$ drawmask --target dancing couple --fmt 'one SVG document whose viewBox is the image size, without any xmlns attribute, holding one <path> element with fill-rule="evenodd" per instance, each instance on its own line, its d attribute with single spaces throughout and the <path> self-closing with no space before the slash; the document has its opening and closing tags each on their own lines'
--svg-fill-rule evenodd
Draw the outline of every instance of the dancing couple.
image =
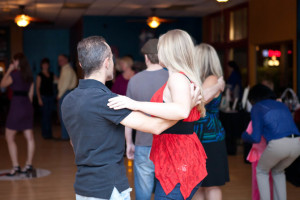
<svg viewBox="0 0 300 200">
<path fill-rule="evenodd" d="M 194 121 L 205 115 L 204 103 L 200 99 L 202 93 L 200 76 L 194 62 L 194 45 L 190 37 L 186 32 L 179 30 L 174 30 L 168 32 L 159 38 L 158 47 L 158 56 L 161 65 L 169 70 L 169 78 L 167 83 L 153 95 L 152 102 L 137 102 L 125 97 L 114 94 L 105 86 L 105 82 L 113 78 L 113 63 L 111 49 L 102 37 L 94 36 L 84 39 L 77 45 L 79 63 L 84 72 L 85 78 L 79 82 L 79 86 L 66 97 L 62 105 L 62 117 L 70 136 L 75 155 L 75 161 L 78 169 L 74 186 L 77 200 L 86 199 L 130 199 L 130 190 L 123 161 L 125 139 L 124 134 L 124 126 L 141 131 L 154 134 L 153 144 L 150 157 L 154 164 L 157 181 L 155 192 L 155 199 L 191 199 L 193 195 L 198 189 L 202 180 L 206 177 L 206 155 L 200 141 L 194 131 Z M 143 113 L 149 114 L 156 117 L 151 117 Z"/>
</svg>

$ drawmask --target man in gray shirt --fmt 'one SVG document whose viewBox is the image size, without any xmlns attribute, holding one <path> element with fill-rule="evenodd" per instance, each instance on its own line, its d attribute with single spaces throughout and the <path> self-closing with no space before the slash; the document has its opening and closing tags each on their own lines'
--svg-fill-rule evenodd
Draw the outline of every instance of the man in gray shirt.
<svg viewBox="0 0 300 200">
<path fill-rule="evenodd" d="M 128 159 L 134 159 L 134 172 L 136 200 L 150 200 L 151 196 L 154 186 L 154 166 L 152 162 L 149 158 L 153 138 L 152 134 L 137 131 L 135 145 L 133 144 L 132 137 L 132 129 L 127 127 L 125 129 L 125 134 L 127 146 L 127 155 Z M 128 86 L 126 95 L 131 98 L 138 101 L 150 101 L 154 93 L 166 83 L 168 79 L 168 71 L 160 66 L 158 60 L 157 49 L 158 39 L 150 39 L 142 48 L 141 50 L 145 57 L 145 62 L 147 66 L 147 69 L 137 74 L 130 79 Z"/>
</svg>

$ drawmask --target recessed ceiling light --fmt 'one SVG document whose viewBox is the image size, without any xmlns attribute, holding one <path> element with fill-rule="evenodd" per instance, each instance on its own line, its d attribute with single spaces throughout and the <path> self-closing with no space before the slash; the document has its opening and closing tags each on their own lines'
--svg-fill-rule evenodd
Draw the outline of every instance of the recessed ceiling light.
<svg viewBox="0 0 300 200">
<path fill-rule="evenodd" d="M 228 0 L 216 0 L 217 2 L 224 3 L 230 1 Z"/>
</svg>

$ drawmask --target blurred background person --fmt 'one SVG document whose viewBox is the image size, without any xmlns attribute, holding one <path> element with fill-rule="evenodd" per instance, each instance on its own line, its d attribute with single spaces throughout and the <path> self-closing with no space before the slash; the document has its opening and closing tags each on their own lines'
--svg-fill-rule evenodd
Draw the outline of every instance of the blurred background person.
<svg viewBox="0 0 300 200">
<path fill-rule="evenodd" d="M 134 176 L 135 194 L 136 200 L 151 200 L 151 196 L 154 189 L 155 176 L 154 169 L 154 165 L 148 156 L 150 155 L 153 137 L 152 134 L 137 131 L 136 135 L 135 146 L 132 138 L 132 129 L 125 126 L 125 133 L 127 148 L 126 150 L 128 159 L 134 159 Z M 127 96 L 135 100 L 140 101 L 150 101 L 155 92 L 160 88 L 167 82 L 168 78 L 168 71 L 164 69 L 160 66 L 157 53 L 157 49 L 158 39 L 151 39 L 142 47 L 141 51 L 144 55 L 146 65 L 147 69 L 135 75 L 130 79 L 127 90 Z"/>
<path fill-rule="evenodd" d="M 300 133 L 294 122 L 292 115 L 287 106 L 276 100 L 276 95 L 272 90 L 262 84 L 258 84 L 251 89 L 249 93 L 249 101 L 252 103 L 251 116 L 253 132 L 250 136 L 246 131 L 242 135 L 243 140 L 250 143 L 260 143 L 262 136 L 266 139 L 267 145 L 258 162 L 256 169 L 257 182 L 261 200 L 270 200 L 271 195 L 270 191 L 269 172 L 271 171 L 273 179 L 273 195 L 275 200 L 287 200 L 285 170 L 300 154 Z"/>
<path fill-rule="evenodd" d="M 222 77 L 223 73 L 219 58 L 214 48 L 210 45 L 203 43 L 197 46 L 196 45 L 195 56 L 196 64 L 198 68 L 204 91 L 204 96 L 206 112 L 206 116 L 201 118 L 195 122 L 194 128 L 204 148 L 207 155 L 206 167 L 208 174 L 205 178 L 196 194 L 198 200 L 206 199 L 209 200 L 222 200 L 222 192 L 220 186 L 225 185 L 225 183 L 229 181 L 229 172 L 225 140 L 225 131 L 219 119 L 219 108 L 222 96 L 222 87 L 215 91 L 213 96 L 209 99 L 207 99 L 207 93 L 212 91 L 214 87 L 218 86 L 218 79 Z"/>
<path fill-rule="evenodd" d="M 58 84 L 58 93 L 57 98 L 59 105 L 59 112 L 61 128 L 61 140 L 69 140 L 69 136 L 62 120 L 61 111 L 61 105 L 65 96 L 73 89 L 76 87 L 77 83 L 77 78 L 76 74 L 74 70 L 70 64 L 67 56 L 63 54 L 62 54 L 58 56 L 58 63 L 61 68 L 60 77 L 59 75 Z"/>
<path fill-rule="evenodd" d="M 227 83 L 230 87 L 231 94 L 232 100 L 237 99 L 235 98 L 241 99 L 243 90 L 242 85 L 242 78 L 240 68 L 235 61 L 229 61 L 228 64 L 230 73 L 229 77 L 227 81 Z"/>
<path fill-rule="evenodd" d="M 35 148 L 35 143 L 33 133 L 33 108 L 32 104 L 34 89 L 33 78 L 31 69 L 27 60 L 23 53 L 18 53 L 14 55 L 12 65 L 11 63 L 1 82 L 1 88 L 4 88 L 10 86 L 13 91 L 13 96 L 12 98 L 6 123 L 6 129 L 5 134 L 9 152 L 12 163 L 13 168 L 6 176 L 14 176 L 22 172 L 26 173 L 33 170 L 32 162 L 34 154 Z M 21 170 L 18 160 L 17 146 L 15 142 L 15 136 L 18 131 L 23 131 L 25 137 L 27 141 L 27 157 L 26 164 L 22 171 Z"/>
<path fill-rule="evenodd" d="M 38 75 L 36 79 L 36 92 L 38 100 L 38 102 L 41 108 L 42 114 L 42 135 L 44 139 L 50 139 L 53 137 L 52 134 L 52 113 L 54 105 L 54 77 L 55 77 L 53 73 L 49 71 L 50 63 L 49 59 L 48 58 L 44 58 L 41 62 L 41 71 Z"/>
<path fill-rule="evenodd" d="M 122 73 L 116 77 L 116 79 L 112 87 L 112 92 L 113 92 L 120 95 L 126 95 L 126 94 L 128 83 L 131 77 L 135 75 L 135 72 L 132 67 L 133 67 L 133 59 L 129 56 L 124 56 L 126 57 L 122 57 L 119 61 L 119 65 L 121 69 Z"/>
</svg>

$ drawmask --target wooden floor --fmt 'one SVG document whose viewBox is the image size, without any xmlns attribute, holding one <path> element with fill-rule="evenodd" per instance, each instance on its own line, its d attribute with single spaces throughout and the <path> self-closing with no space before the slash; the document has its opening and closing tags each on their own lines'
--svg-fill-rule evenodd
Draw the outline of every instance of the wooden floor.
<svg viewBox="0 0 300 200">
<path fill-rule="evenodd" d="M 51 175 L 46 177 L 36 179 L 16 181 L 0 181 L 0 200 L 68 200 L 75 199 L 73 185 L 76 168 L 74 164 L 74 157 L 72 149 L 68 142 L 48 140 L 43 140 L 40 135 L 40 131 L 37 127 L 35 131 L 36 145 L 36 152 L 34 160 L 34 166 L 40 168 L 51 170 Z M 241 153 L 236 156 L 229 156 L 230 182 L 223 187 L 223 200 L 251 200 L 251 166 L 243 162 Z M 11 167 L 6 144 L 4 134 L 0 132 L 0 170 L 7 169 Z M 20 164 L 23 165 L 26 158 L 26 143 L 21 133 L 16 138 L 19 148 L 19 156 Z M 288 200 L 300 200 L 300 189 L 288 183 L 287 184 Z M 133 186 L 133 179 L 132 162 L 125 160 L 125 164 L 127 167 L 127 176 L 129 180 L 132 188 Z M 134 199 L 134 192 L 132 192 L 132 199 Z M 54 133 L 58 135 L 59 131 Z M 58 130 L 58 126 L 54 129 Z M 192 199 L 196 200 L 197 198 Z"/>
</svg>

